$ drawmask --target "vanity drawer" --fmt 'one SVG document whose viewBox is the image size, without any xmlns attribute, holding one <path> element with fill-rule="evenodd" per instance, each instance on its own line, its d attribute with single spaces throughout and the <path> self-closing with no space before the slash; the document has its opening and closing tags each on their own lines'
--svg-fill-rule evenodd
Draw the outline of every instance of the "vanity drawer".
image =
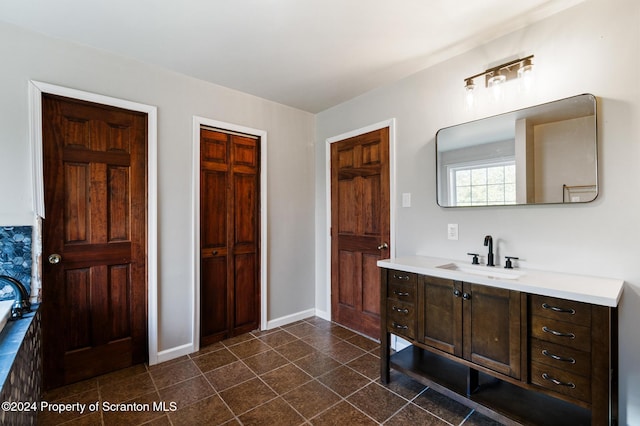
<svg viewBox="0 0 640 426">
<path fill-rule="evenodd" d="M 591 332 L 590 327 L 581 326 L 566 322 L 533 315 L 531 323 L 531 337 L 541 340 L 584 351 L 591 352 Z"/>
<path fill-rule="evenodd" d="M 569 396 L 585 402 L 589 403 L 591 399 L 591 382 L 590 378 L 585 377 L 575 374 L 570 373 L 562 369 L 551 367 L 547 365 L 531 362 L 531 383 L 561 394 Z"/>
<path fill-rule="evenodd" d="M 404 302 L 411 303 L 415 303 L 416 297 L 416 285 L 412 284 L 401 283 L 395 282 L 390 282 L 388 285 L 388 298 Z"/>
<path fill-rule="evenodd" d="M 387 299 L 387 318 L 389 319 L 401 321 L 415 321 L 415 305 L 411 303 L 407 303 L 391 299 Z"/>
<path fill-rule="evenodd" d="M 591 354 L 588 352 L 580 351 L 572 348 L 543 341 L 536 339 L 531 339 L 531 361 L 534 363 L 542 364 L 561 369 L 569 373 L 580 375 L 587 378 L 591 376 Z"/>
<path fill-rule="evenodd" d="M 415 339 L 415 314 L 408 317 L 405 315 L 400 315 L 394 316 L 389 314 L 387 321 L 387 330 L 391 333 L 405 336 L 411 339 Z"/>
<path fill-rule="evenodd" d="M 402 284 L 406 284 L 415 285 L 417 282 L 417 274 L 413 273 L 395 270 L 388 270 L 388 280 L 389 284 L 395 283 Z"/>
<path fill-rule="evenodd" d="M 584 326 L 590 326 L 591 322 L 591 309 L 589 304 L 569 300 L 536 295 L 531 295 L 531 314 L 561 321 L 565 321 Z"/>
</svg>

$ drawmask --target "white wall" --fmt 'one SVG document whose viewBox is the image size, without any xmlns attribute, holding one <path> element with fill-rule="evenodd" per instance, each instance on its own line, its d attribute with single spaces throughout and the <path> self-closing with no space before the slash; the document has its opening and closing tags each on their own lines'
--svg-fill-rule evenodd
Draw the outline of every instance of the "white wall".
<svg viewBox="0 0 640 426">
<path fill-rule="evenodd" d="M 640 3 L 636 0 L 589 0 L 578 6 L 419 73 L 318 114 L 316 140 L 316 265 L 325 265 L 325 142 L 326 138 L 393 117 L 397 119 L 397 194 L 412 193 L 412 208 L 398 208 L 395 226 L 397 233 L 396 247 L 398 256 L 420 253 L 466 261 L 468 251 L 484 252 L 483 235 L 490 234 L 497 238 L 497 253 L 502 264 L 504 255 L 520 256 L 522 267 L 622 278 L 627 281 L 619 308 L 620 362 L 620 423 L 640 425 L 640 366 L 637 361 L 640 347 L 640 270 L 638 266 L 640 234 L 640 94 L 636 71 L 640 68 Z M 601 191 L 595 202 L 581 205 L 564 205 L 443 209 L 436 205 L 435 133 L 440 128 L 503 112 L 587 92 L 599 98 L 599 167 Z M 463 79 L 501 61 L 534 54 L 536 79 L 533 93 L 516 96 L 516 87 L 507 82 L 507 95 L 501 104 L 478 98 L 475 111 L 464 111 Z M 328 300 L 324 297 L 328 272 L 317 267 L 317 307 L 328 310 Z M 459 223 L 459 241 L 447 241 L 447 223 Z"/>
<path fill-rule="evenodd" d="M 595 127 L 595 117 L 591 116 L 533 126 L 534 139 L 535 197 L 536 202 L 547 203 L 562 203 L 565 196 L 562 184 L 573 186 L 580 185 L 595 185 L 595 179 L 596 159 L 592 134 Z"/>
<path fill-rule="evenodd" d="M 158 107 L 158 170 L 159 352 L 191 344 L 193 315 L 191 308 L 193 297 L 191 277 L 193 268 L 192 229 L 192 123 L 194 115 L 266 131 L 268 135 L 268 253 L 268 300 L 268 319 L 272 320 L 312 309 L 314 305 L 314 211 L 314 164 L 313 160 L 314 116 L 308 113 L 101 51 L 64 42 L 0 23 L 0 167 L 0 225 L 33 225 L 31 167 L 28 133 L 28 83 L 31 79 Z"/>
</svg>

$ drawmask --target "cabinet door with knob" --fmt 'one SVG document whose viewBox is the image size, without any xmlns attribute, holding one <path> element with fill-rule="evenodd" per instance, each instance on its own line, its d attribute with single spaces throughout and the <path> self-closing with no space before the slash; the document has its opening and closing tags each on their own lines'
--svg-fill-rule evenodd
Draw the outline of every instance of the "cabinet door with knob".
<svg viewBox="0 0 640 426">
<path fill-rule="evenodd" d="M 424 344 L 449 354 L 457 356 L 497 372 L 519 379 L 521 374 L 521 292 L 427 276 L 421 276 L 421 285 L 419 285 L 419 302 L 418 341 Z"/>
<path fill-rule="evenodd" d="M 521 292 L 476 284 L 464 283 L 462 296 L 463 302 L 463 357 L 469 361 L 520 380 L 521 372 L 522 335 L 521 324 L 521 313 L 522 299 Z"/>
<path fill-rule="evenodd" d="M 421 282 L 419 286 L 419 298 L 421 302 L 419 306 L 418 341 L 447 353 L 462 357 L 462 305 L 463 283 L 447 279 L 428 276 L 420 276 Z"/>
</svg>

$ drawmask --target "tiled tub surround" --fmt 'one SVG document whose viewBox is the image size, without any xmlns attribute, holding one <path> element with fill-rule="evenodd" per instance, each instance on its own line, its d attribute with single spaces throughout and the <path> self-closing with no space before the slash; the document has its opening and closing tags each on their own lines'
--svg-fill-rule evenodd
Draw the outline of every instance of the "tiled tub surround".
<svg viewBox="0 0 640 426">
<path fill-rule="evenodd" d="M 0 229 L 0 275 L 6 275 L 14 278 L 21 282 L 26 288 L 28 293 L 31 294 L 32 258 L 32 233 L 33 227 L 29 226 L 2 226 Z M 14 294 L 12 287 L 3 283 L 0 289 L 0 300 L 13 300 Z"/>
<path fill-rule="evenodd" d="M 39 403 L 42 387 L 41 329 L 40 314 L 37 305 L 32 307 L 32 312 L 26 313 L 22 319 L 8 322 L 0 334 L 0 403 L 10 403 L 8 407 L 2 406 L 0 413 L 0 425 L 27 425 L 36 424 L 37 414 L 34 410 L 19 409 L 18 403 Z"/>
</svg>

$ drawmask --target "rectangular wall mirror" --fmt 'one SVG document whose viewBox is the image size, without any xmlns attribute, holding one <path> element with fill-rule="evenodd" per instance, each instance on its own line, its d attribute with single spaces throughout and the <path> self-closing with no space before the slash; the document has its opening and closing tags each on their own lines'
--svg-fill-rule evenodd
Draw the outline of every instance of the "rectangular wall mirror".
<svg viewBox="0 0 640 426">
<path fill-rule="evenodd" d="M 437 197 L 438 204 L 443 207 L 457 207 L 591 202 L 598 195 L 597 174 L 597 151 L 596 98 L 589 93 L 441 129 L 436 133 Z"/>
</svg>

